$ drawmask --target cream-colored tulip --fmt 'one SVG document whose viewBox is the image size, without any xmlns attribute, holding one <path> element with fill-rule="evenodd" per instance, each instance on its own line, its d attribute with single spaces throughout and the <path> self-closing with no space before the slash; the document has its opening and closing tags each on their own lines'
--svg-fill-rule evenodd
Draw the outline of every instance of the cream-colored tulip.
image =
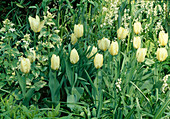
<svg viewBox="0 0 170 119">
<path fill-rule="evenodd" d="M 71 43 L 74 45 L 77 41 L 78 40 L 74 33 L 72 33 L 71 36 Z"/>
<path fill-rule="evenodd" d="M 134 37 L 133 42 L 133 47 L 136 49 L 140 48 L 141 44 L 141 39 L 138 35 L 137 37 Z"/>
<path fill-rule="evenodd" d="M 55 55 L 54 53 L 51 58 L 51 68 L 54 70 L 58 70 L 60 66 L 60 57 Z"/>
<path fill-rule="evenodd" d="M 123 28 L 124 27 L 120 27 L 117 31 L 117 35 L 118 39 L 121 39 L 119 40 L 124 39 L 125 39 L 128 34 L 128 30 Z"/>
<path fill-rule="evenodd" d="M 136 34 L 139 34 L 141 31 L 142 27 L 140 22 L 135 22 L 134 25 L 133 29 Z"/>
<path fill-rule="evenodd" d="M 35 61 L 36 57 L 36 54 L 34 50 L 30 50 L 30 54 L 28 55 L 28 59 L 29 59 L 31 63 Z"/>
<path fill-rule="evenodd" d="M 94 65 L 96 69 L 101 68 L 103 65 L 103 55 L 98 53 L 95 55 L 94 61 Z"/>
<path fill-rule="evenodd" d="M 93 56 L 97 51 L 97 47 L 93 46 L 91 52 L 88 53 L 86 57 L 89 58 Z M 87 53 L 91 47 L 92 46 L 88 46 Z"/>
<path fill-rule="evenodd" d="M 113 42 L 113 40 L 109 49 L 110 54 L 113 55 L 117 55 L 118 53 L 118 42 L 117 41 Z"/>
<path fill-rule="evenodd" d="M 29 73 L 29 72 L 31 68 L 31 64 L 29 59 L 27 58 L 22 58 L 21 61 L 21 72 L 25 73 Z"/>
<path fill-rule="evenodd" d="M 34 18 L 30 16 L 29 15 L 29 19 L 28 17 L 31 28 L 34 32 L 40 32 L 43 26 L 44 26 L 45 20 L 44 20 L 40 22 L 40 20 L 39 16 L 36 15 L 36 18 Z"/>
<path fill-rule="evenodd" d="M 162 62 L 163 61 L 165 61 L 168 55 L 168 53 L 166 49 L 164 48 L 158 48 L 156 53 L 157 55 L 157 59 Z"/>
<path fill-rule="evenodd" d="M 163 32 L 165 31 L 160 31 L 159 34 L 159 44 L 162 46 L 166 46 L 168 42 L 168 33 Z"/>
<path fill-rule="evenodd" d="M 76 64 L 79 60 L 79 56 L 77 50 L 75 48 L 71 50 L 70 57 L 70 61 L 72 64 Z"/>
<path fill-rule="evenodd" d="M 81 24 L 77 24 L 79 25 L 74 25 L 74 33 L 77 38 L 79 38 L 83 36 L 84 28 L 83 30 L 83 25 Z"/>
<path fill-rule="evenodd" d="M 147 54 L 147 49 L 145 48 L 138 48 L 137 52 L 136 53 L 136 57 L 138 62 L 143 62 L 145 60 L 146 52 Z"/>
<path fill-rule="evenodd" d="M 100 50 L 106 51 L 110 46 L 110 40 L 106 39 L 108 38 L 103 38 L 100 40 L 98 40 L 98 46 Z"/>
</svg>

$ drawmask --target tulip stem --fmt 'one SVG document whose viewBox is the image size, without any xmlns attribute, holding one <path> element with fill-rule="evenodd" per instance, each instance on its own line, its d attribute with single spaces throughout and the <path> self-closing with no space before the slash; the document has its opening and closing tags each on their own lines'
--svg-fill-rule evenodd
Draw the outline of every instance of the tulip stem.
<svg viewBox="0 0 170 119">
<path fill-rule="evenodd" d="M 75 78 L 74 79 L 75 75 L 74 77 L 75 72 L 74 74 L 75 70 L 75 66 L 73 64 L 73 73 L 72 86 L 71 87 L 73 88 L 76 82 L 74 82 Z"/>
<path fill-rule="evenodd" d="M 128 54 L 130 47 L 130 37 L 129 35 L 128 39 L 127 52 Z"/>
<path fill-rule="evenodd" d="M 163 63 L 159 62 L 159 69 L 158 67 L 159 70 L 158 75 L 158 79 L 162 78 L 161 77 L 162 64 Z"/>
<path fill-rule="evenodd" d="M 115 57 L 115 66 L 116 64 L 115 70 L 116 68 L 115 73 L 115 79 L 118 79 L 120 74 L 119 75 L 120 71 L 120 57 L 121 45 L 121 41 L 120 40 L 118 41 L 119 47 L 119 51 L 117 57 L 116 59 Z"/>
<path fill-rule="evenodd" d="M 98 101 L 98 114 L 97 114 L 97 118 L 99 118 L 100 117 L 101 109 L 102 108 L 102 99 L 104 98 L 102 97 L 102 77 L 100 76 L 100 78 L 99 78 L 99 75 L 101 75 L 101 74 L 99 74 L 99 70 L 101 70 L 101 69 L 99 69 L 97 70 L 97 84 L 98 84 L 97 91 L 98 91 L 98 94 L 97 95 L 98 95 L 98 98 L 97 101 Z M 101 73 L 101 72 L 100 73 Z"/>
<path fill-rule="evenodd" d="M 155 74 L 154 83 L 155 84 L 156 84 L 158 80 L 159 73 L 158 68 L 159 70 L 158 65 L 158 63 L 156 61 L 155 65 L 154 76 Z"/>
<path fill-rule="evenodd" d="M 34 48 L 36 48 L 36 33 L 34 31 Z"/>
<path fill-rule="evenodd" d="M 24 84 L 24 89 L 25 87 L 23 94 L 25 100 L 26 88 L 26 81 L 28 77 L 28 74 L 25 74 L 25 78 L 24 81 L 25 79 L 23 86 Z"/>
</svg>

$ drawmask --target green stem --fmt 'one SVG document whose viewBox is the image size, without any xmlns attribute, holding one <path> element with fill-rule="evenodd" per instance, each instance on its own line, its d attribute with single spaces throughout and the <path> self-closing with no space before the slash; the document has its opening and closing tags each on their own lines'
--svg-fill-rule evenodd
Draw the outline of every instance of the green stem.
<svg viewBox="0 0 170 119">
<path fill-rule="evenodd" d="M 111 66 L 110 70 L 111 68 L 111 76 L 113 76 L 113 71 L 114 61 L 113 63 L 114 59 L 114 56 L 112 56 L 110 63 L 110 68 Z"/>
<path fill-rule="evenodd" d="M 73 88 L 76 82 L 74 82 L 75 76 L 74 77 L 75 73 L 74 74 L 75 70 L 75 65 L 73 65 L 73 73 L 72 71 L 73 75 L 72 79 L 73 77 L 72 82 L 72 86 L 71 87 Z"/>
<path fill-rule="evenodd" d="M 25 87 L 25 91 L 23 95 L 24 97 L 24 99 L 27 91 L 26 90 L 26 81 L 28 77 L 28 74 L 25 74 L 25 83 L 24 81 L 25 85 L 24 83 Z"/>
<path fill-rule="evenodd" d="M 8 59 L 9 57 L 9 62 L 11 62 L 11 49 L 10 38 L 8 38 L 8 44 L 10 48 L 9 49 L 9 56 Z"/>
<path fill-rule="evenodd" d="M 161 61 L 159 64 L 159 68 L 158 77 L 158 81 L 161 77 L 162 65 Z"/>
<path fill-rule="evenodd" d="M 51 62 L 50 64 L 50 48 L 48 47 L 47 49 L 48 53 L 48 57 L 49 67 L 49 72 L 51 68 L 50 66 Z M 49 34 L 47 41 L 49 44 L 50 40 L 50 36 Z M 48 25 L 48 31 L 50 34 L 50 27 Z"/>
<path fill-rule="evenodd" d="M 57 13 L 59 14 L 56 16 L 58 16 L 57 23 L 59 29 L 60 16 L 60 12 Z M 62 4 L 60 0 L 59 3 L 59 10 L 60 11 L 62 10 L 60 10 L 61 8 L 61 4 Z"/>
<path fill-rule="evenodd" d="M 98 88 L 97 86 L 98 90 L 98 111 L 97 118 L 101 117 L 100 116 L 101 111 L 102 107 L 102 81 L 101 76 L 99 79 L 99 70 L 101 69 L 98 69 L 97 72 L 97 80 Z"/>
<path fill-rule="evenodd" d="M 127 52 L 128 54 L 130 47 L 130 37 L 129 35 L 128 39 Z"/>
<path fill-rule="evenodd" d="M 158 62 L 155 63 L 155 64 L 154 77 L 155 75 L 154 80 L 154 84 L 156 84 L 157 83 L 159 74 L 158 69 Z"/>
<path fill-rule="evenodd" d="M 36 33 L 34 31 L 34 48 L 36 48 Z"/>
<path fill-rule="evenodd" d="M 118 40 L 119 47 L 118 56 L 117 56 L 115 64 L 116 64 L 115 71 L 116 71 L 115 74 L 115 79 L 118 79 L 120 74 L 120 56 L 121 46 L 121 42 L 122 41 Z"/>
</svg>

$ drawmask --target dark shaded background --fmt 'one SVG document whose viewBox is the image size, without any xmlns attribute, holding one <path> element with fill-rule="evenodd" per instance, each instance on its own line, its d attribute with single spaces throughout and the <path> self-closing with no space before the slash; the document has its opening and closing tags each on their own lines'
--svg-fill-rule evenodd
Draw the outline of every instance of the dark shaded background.
<svg viewBox="0 0 170 119">
<path fill-rule="evenodd" d="M 42 12 L 44 8 L 43 9 L 42 4 L 48 5 L 51 8 L 53 8 L 53 4 L 54 5 L 58 6 L 60 4 L 64 4 L 62 5 L 66 4 L 66 0 L 0 0 L 0 22 L 2 23 L 3 20 L 7 18 L 9 18 L 13 23 L 17 24 L 17 20 L 15 19 L 21 18 L 21 20 L 24 16 L 24 18 L 28 15 L 34 13 L 36 13 L 36 9 L 31 9 L 28 7 L 33 6 L 38 6 L 40 8 L 41 12 Z M 76 4 L 80 2 L 80 0 L 69 0 L 70 2 L 73 6 L 73 8 L 76 8 Z M 0 27 L 2 25 L 1 23 Z"/>
</svg>

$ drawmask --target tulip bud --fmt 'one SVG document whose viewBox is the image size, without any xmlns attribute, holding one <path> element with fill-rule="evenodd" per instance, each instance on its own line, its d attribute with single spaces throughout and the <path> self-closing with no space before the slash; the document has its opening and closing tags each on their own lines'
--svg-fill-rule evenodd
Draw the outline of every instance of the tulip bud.
<svg viewBox="0 0 170 119">
<path fill-rule="evenodd" d="M 29 72 L 31 68 L 30 60 L 27 58 L 22 58 L 21 61 L 21 72 L 25 73 L 29 73 Z"/>
<path fill-rule="evenodd" d="M 94 61 L 94 65 L 96 68 L 97 69 L 102 67 L 103 65 L 103 55 L 98 53 L 95 55 Z"/>
<path fill-rule="evenodd" d="M 135 24 L 134 22 L 134 27 L 133 28 L 135 33 L 138 34 L 139 34 L 142 28 L 141 23 L 140 22 L 136 22 Z"/>
<path fill-rule="evenodd" d="M 76 64 L 79 60 L 79 56 L 77 50 L 75 48 L 71 50 L 70 57 L 70 61 L 72 64 Z"/>
<path fill-rule="evenodd" d="M 73 32 L 71 35 L 71 42 L 73 45 L 77 42 L 77 38 Z"/>
<path fill-rule="evenodd" d="M 136 53 L 136 57 L 138 62 L 143 62 L 145 60 L 146 52 L 147 54 L 147 49 L 145 48 L 138 48 L 137 52 Z"/>
<path fill-rule="evenodd" d="M 36 57 L 36 54 L 34 50 L 31 50 L 31 52 L 28 56 L 28 60 L 29 59 L 31 63 L 35 61 Z"/>
<path fill-rule="evenodd" d="M 117 55 L 118 53 L 118 42 L 117 41 L 113 42 L 113 40 L 109 49 L 110 54 L 113 55 Z"/>
<path fill-rule="evenodd" d="M 139 36 L 135 37 L 134 36 L 133 43 L 133 47 L 136 49 L 140 48 L 141 44 L 141 40 Z"/>
<path fill-rule="evenodd" d="M 29 19 L 28 17 L 31 28 L 34 32 L 40 32 L 40 31 L 44 25 L 45 21 L 46 20 L 44 20 L 40 22 L 40 18 L 36 15 L 36 18 L 34 18 L 30 16 L 29 15 Z"/>
<path fill-rule="evenodd" d="M 98 45 L 99 49 L 104 50 L 102 51 L 106 51 L 110 46 L 110 40 L 106 39 L 108 38 L 103 38 L 100 40 L 98 40 Z"/>
<path fill-rule="evenodd" d="M 166 46 L 168 42 L 168 33 L 163 32 L 165 31 L 160 31 L 159 34 L 159 42 L 161 46 Z"/>
<path fill-rule="evenodd" d="M 125 39 L 128 34 L 128 30 L 123 28 L 124 27 L 120 27 L 117 31 L 117 35 L 118 39 L 121 39 L 119 40 L 124 39 Z"/>
<path fill-rule="evenodd" d="M 58 70 L 60 66 L 60 57 L 55 55 L 54 53 L 51 58 L 51 68 L 54 70 Z"/>
<path fill-rule="evenodd" d="M 77 38 L 79 38 L 83 36 L 83 30 L 84 32 L 83 25 L 79 24 L 78 25 L 74 25 L 74 33 Z"/>
<path fill-rule="evenodd" d="M 166 49 L 164 48 L 158 48 L 156 54 L 157 54 L 157 58 L 160 62 L 165 61 L 168 55 L 168 53 Z"/>
<path fill-rule="evenodd" d="M 90 50 L 92 51 L 87 54 L 87 58 L 89 58 L 94 55 L 97 51 L 97 49 L 94 45 L 92 49 L 93 50 Z M 92 46 L 88 46 L 87 53 L 91 47 Z"/>
</svg>

